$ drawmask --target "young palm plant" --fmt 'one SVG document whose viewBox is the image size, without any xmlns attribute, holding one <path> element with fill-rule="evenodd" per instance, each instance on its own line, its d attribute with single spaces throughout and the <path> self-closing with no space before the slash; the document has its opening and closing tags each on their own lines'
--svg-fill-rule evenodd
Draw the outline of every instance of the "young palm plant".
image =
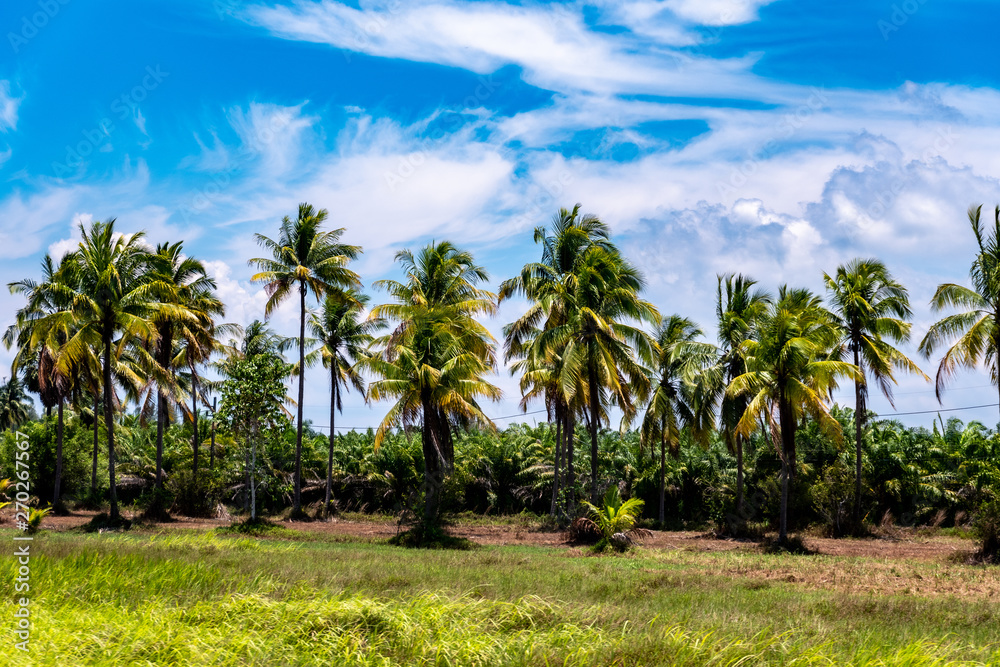
<svg viewBox="0 0 1000 667">
<path fill-rule="evenodd" d="M 639 538 L 652 536 L 649 530 L 634 527 L 640 517 L 644 503 L 641 499 L 632 498 L 622 501 L 618 485 L 611 485 L 606 491 L 600 507 L 585 500 L 581 504 L 588 510 L 589 519 L 601 534 L 603 538 L 594 546 L 597 551 L 610 547 L 618 551 L 625 551 Z"/>
</svg>

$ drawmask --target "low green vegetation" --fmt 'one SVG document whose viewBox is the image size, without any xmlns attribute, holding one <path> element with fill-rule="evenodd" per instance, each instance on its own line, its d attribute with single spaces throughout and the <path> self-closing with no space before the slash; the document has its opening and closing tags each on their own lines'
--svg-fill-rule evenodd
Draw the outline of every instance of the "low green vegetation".
<svg viewBox="0 0 1000 667">
<path fill-rule="evenodd" d="M 401 549 L 370 541 L 273 539 L 177 531 L 109 535 L 46 533 L 36 539 L 32 562 L 33 660 L 34 665 L 329 665 L 732 665 L 741 664 L 924 665 L 1000 664 L 1000 570 L 941 561 L 865 559 L 819 556 L 803 558 L 755 553 L 636 549 L 626 556 L 593 556 L 588 551 L 531 547 L 484 547 L 471 551 Z M 0 614 L 12 610 L 13 576 L 0 576 Z M 23 664 L 23 659 L 4 650 L 0 665 Z M 10 628 L 5 626 L 0 638 L 10 646 Z"/>
</svg>

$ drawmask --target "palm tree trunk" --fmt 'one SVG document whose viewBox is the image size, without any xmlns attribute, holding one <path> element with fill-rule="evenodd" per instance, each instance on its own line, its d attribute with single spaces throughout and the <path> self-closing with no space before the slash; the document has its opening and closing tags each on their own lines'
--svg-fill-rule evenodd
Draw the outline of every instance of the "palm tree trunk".
<svg viewBox="0 0 1000 667">
<path fill-rule="evenodd" d="M 564 486 L 566 490 L 566 511 L 568 516 L 572 517 L 575 510 L 575 480 L 574 455 L 575 415 L 570 410 L 566 418 L 565 436 L 566 440 L 566 474 L 564 478 Z"/>
<path fill-rule="evenodd" d="M 741 519 L 745 519 L 744 508 L 744 464 L 743 437 L 739 435 L 735 435 L 735 445 L 737 460 L 737 500 L 736 504 L 737 514 Z"/>
<path fill-rule="evenodd" d="M 63 453 L 64 431 L 64 400 L 60 398 L 58 405 L 57 440 L 56 465 L 54 484 L 53 506 L 58 508 L 60 504 L 61 492 L 61 482 L 63 471 Z"/>
<path fill-rule="evenodd" d="M 157 430 L 156 453 L 156 489 L 163 489 L 163 470 L 162 466 L 163 450 L 163 441 L 167 408 L 166 399 L 158 391 L 157 396 Z"/>
<path fill-rule="evenodd" d="M 256 452 L 257 444 L 257 428 L 253 429 L 251 452 L 250 479 L 250 502 L 251 520 L 256 519 L 256 506 L 255 483 Z"/>
<path fill-rule="evenodd" d="M 332 384 L 331 395 L 330 418 L 330 430 L 329 443 L 328 464 L 324 505 L 324 517 L 329 517 L 332 487 L 332 469 L 335 438 L 335 420 L 337 396 L 338 385 L 336 371 L 336 361 L 331 361 L 331 380 Z"/>
<path fill-rule="evenodd" d="M 422 446 L 424 458 L 424 485 L 425 489 L 424 518 L 425 527 L 436 525 L 438 521 L 441 489 L 443 475 L 441 458 L 435 437 L 438 427 L 436 413 L 430 401 L 429 393 L 424 389 L 422 399 L 423 422 L 422 435 Z"/>
<path fill-rule="evenodd" d="M 110 517 L 114 522 L 120 518 L 119 512 L 116 487 L 113 411 L 112 407 L 111 350 L 112 343 L 110 329 L 110 324 L 106 324 L 104 336 L 104 362 L 103 366 L 104 382 L 104 400 L 105 424 L 108 442 L 108 463 L 110 506 Z"/>
<path fill-rule="evenodd" d="M 779 524 L 779 543 L 784 544 L 787 540 L 787 519 L 789 499 L 789 480 L 791 476 L 791 467 L 794 463 L 795 435 L 795 423 L 790 404 L 786 401 L 783 388 L 779 397 L 779 417 L 782 446 L 782 461 L 781 498 Z"/>
<path fill-rule="evenodd" d="M 299 373 L 300 379 L 298 393 L 296 450 L 295 457 L 294 490 L 294 498 L 293 515 L 301 514 L 301 460 L 303 425 L 304 381 L 304 371 L 305 367 L 304 348 L 306 309 L 306 284 L 300 284 L 300 321 L 299 344 Z"/>
<path fill-rule="evenodd" d="M 862 466 L 862 435 L 866 408 L 860 380 L 855 379 L 855 396 L 856 400 L 855 415 L 856 457 L 856 469 L 855 494 L 853 512 L 853 523 L 855 532 L 860 532 L 861 526 Z M 859 361 L 859 346 L 856 342 L 854 346 L 854 365 L 860 369 Z"/>
<path fill-rule="evenodd" d="M 666 437 L 661 438 L 660 458 L 659 501 L 659 521 L 662 529 L 665 519 L 665 465 Z M 650 446 L 652 450 L 652 442 Z"/>
<path fill-rule="evenodd" d="M 215 438 L 216 434 L 216 427 L 215 418 L 217 407 L 217 397 L 213 397 L 211 433 L 210 448 L 210 470 L 214 469 L 215 447 L 216 442 Z"/>
<path fill-rule="evenodd" d="M 550 516 L 556 516 L 559 486 L 559 469 L 560 457 L 563 448 L 562 435 L 562 422 L 559 408 L 557 406 L 556 411 L 556 437 L 554 458 L 553 479 L 553 487 L 550 511 Z"/>
<path fill-rule="evenodd" d="M 598 402 L 599 394 L 597 383 L 596 369 L 591 368 L 590 375 L 590 409 L 591 453 L 591 503 L 597 506 L 599 501 L 598 490 L 598 437 L 599 415 L 599 406 Z"/>
<path fill-rule="evenodd" d="M 94 416 L 93 439 L 92 471 L 91 488 L 92 494 L 96 496 L 97 488 L 97 478 L 98 458 L 99 436 L 98 405 L 99 400 L 97 390 L 94 393 Z"/>
<path fill-rule="evenodd" d="M 198 387 L 197 377 L 192 367 L 192 410 L 193 432 L 192 440 L 193 452 L 193 481 L 195 489 L 197 490 L 199 465 L 199 454 L 200 444 L 198 424 L 198 409 L 197 405 Z"/>
</svg>

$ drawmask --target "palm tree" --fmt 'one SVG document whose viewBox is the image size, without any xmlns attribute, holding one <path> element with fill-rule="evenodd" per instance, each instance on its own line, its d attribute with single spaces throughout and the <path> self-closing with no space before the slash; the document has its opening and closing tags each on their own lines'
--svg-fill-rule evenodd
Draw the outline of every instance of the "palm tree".
<svg viewBox="0 0 1000 667">
<path fill-rule="evenodd" d="M 373 333 L 383 326 L 380 319 L 362 319 L 363 311 L 369 300 L 368 296 L 353 290 L 335 290 L 328 293 L 320 313 L 313 313 L 310 317 L 311 333 L 320 346 L 306 357 L 306 362 L 309 366 L 319 358 L 330 372 L 331 386 L 329 452 L 324 505 L 324 513 L 328 516 L 331 503 L 336 411 L 342 411 L 342 392 L 353 386 L 360 394 L 365 392 L 364 381 L 357 368 L 357 363 L 366 356 L 368 348 L 374 340 Z"/>
<path fill-rule="evenodd" d="M 829 358 L 830 352 L 838 342 L 838 332 L 833 315 L 823 308 L 819 299 L 809 291 L 781 286 L 777 301 L 770 303 L 757 320 L 752 337 L 741 344 L 747 371 L 734 379 L 726 391 L 731 396 L 747 395 L 748 406 L 738 424 L 736 434 L 748 437 L 761 421 L 770 429 L 781 458 L 781 502 L 779 524 L 779 543 L 787 541 L 787 515 L 790 477 L 796 465 L 795 436 L 798 423 L 806 414 L 810 415 L 829 436 L 835 439 L 843 438 L 838 421 L 830 415 L 825 401 L 840 377 L 859 378 L 861 373 L 854 365 Z"/>
<path fill-rule="evenodd" d="M 749 337 L 756 320 L 765 310 L 772 297 L 765 290 L 755 289 L 756 281 L 743 275 L 726 274 L 717 276 L 717 299 L 716 308 L 719 349 L 719 358 L 715 385 L 711 390 L 717 398 L 719 405 L 719 419 L 722 435 L 730 452 L 737 456 L 737 492 L 736 507 L 738 516 L 744 516 L 744 448 L 747 438 L 737 434 L 737 427 L 747 407 L 747 398 L 743 395 L 730 395 L 725 391 L 735 378 L 743 374 L 746 369 L 741 346 Z"/>
<path fill-rule="evenodd" d="M 1000 389 L 1000 205 L 995 209 L 995 222 L 991 233 L 987 234 L 981 221 L 982 206 L 970 208 L 968 216 L 979 250 L 970 269 L 972 288 L 950 283 L 939 285 L 931 301 L 932 310 L 939 311 L 949 307 L 969 309 L 964 312 L 947 316 L 932 325 L 917 349 L 927 358 L 950 339 L 957 338 L 941 359 L 936 376 L 936 394 L 939 401 L 949 380 L 961 368 L 975 369 L 981 360 L 989 366 L 992 383 Z"/>
<path fill-rule="evenodd" d="M 567 311 L 566 321 L 542 333 L 537 344 L 562 350 L 562 383 L 565 388 L 583 385 L 588 393 L 584 397 L 591 440 L 591 503 L 599 502 L 598 455 L 598 434 L 605 406 L 615 404 L 627 419 L 635 413 L 635 399 L 641 400 L 648 389 L 648 380 L 639 361 L 651 363 L 655 353 L 655 344 L 646 332 L 627 320 L 655 323 L 660 316 L 653 305 L 637 297 L 645 283 L 640 273 L 615 251 L 595 246 L 588 250 L 574 273 L 573 308 Z"/>
<path fill-rule="evenodd" d="M 42 260 L 42 279 L 40 283 L 29 279 L 7 284 L 11 294 L 23 294 L 28 302 L 16 313 L 15 323 L 9 326 L 4 335 L 4 344 L 8 349 L 16 342 L 18 348 L 11 368 L 15 377 L 25 363 L 33 385 L 47 409 L 57 407 L 56 454 L 53 506 L 61 512 L 65 509 L 60 502 L 63 465 L 64 413 L 65 402 L 75 390 L 77 378 L 84 373 L 80 363 L 73 363 L 61 370 L 56 361 L 58 346 L 65 342 L 71 330 L 59 331 L 52 339 L 54 346 L 43 342 L 41 329 L 46 317 L 61 307 L 51 288 L 54 284 L 67 281 L 66 256 L 57 267 L 47 254 Z M 79 362 L 91 361 L 91 356 Z"/>
<path fill-rule="evenodd" d="M 634 358 L 634 352 L 647 361 L 653 358 L 653 343 L 647 334 L 624 320 L 656 322 L 659 316 L 652 305 L 637 298 L 645 282 L 640 273 L 622 257 L 610 239 L 609 227 L 594 215 L 580 215 L 579 203 L 571 210 L 561 209 L 554 218 L 551 235 L 542 227 L 535 229 L 535 241 L 543 246 L 542 261 L 526 265 L 519 276 L 503 283 L 500 290 L 501 300 L 520 293 L 532 302 L 528 312 L 504 330 L 507 360 L 525 356 L 530 336 L 532 346 L 543 348 L 533 353 L 542 358 L 555 355 L 560 358 L 559 382 L 564 403 L 585 410 L 591 435 L 591 503 L 598 503 L 597 434 L 607 405 L 613 401 L 627 416 L 634 411 L 633 399 L 643 393 L 648 384 L 641 367 Z"/>
<path fill-rule="evenodd" d="M 868 376 L 872 376 L 885 397 L 894 407 L 892 387 L 895 382 L 893 369 L 920 375 L 929 380 L 913 361 L 892 345 L 909 341 L 911 324 L 907 321 L 912 315 L 906 288 L 896 281 L 882 262 L 876 259 L 855 259 L 837 268 L 836 276 L 824 275 L 837 324 L 840 328 L 843 357 L 852 362 L 861 372 L 861 377 L 855 380 L 855 495 L 853 511 L 853 521 L 856 532 L 861 528 L 862 461 L 862 436 L 867 418 Z"/>
<path fill-rule="evenodd" d="M 214 295 L 215 281 L 209 277 L 201 261 L 183 254 L 183 243 L 160 244 L 151 260 L 157 283 L 161 286 L 157 298 L 161 303 L 172 304 L 175 308 L 159 311 L 152 319 L 158 333 L 153 351 L 153 355 L 157 363 L 151 379 L 155 380 L 157 404 L 156 484 L 159 489 L 163 486 L 162 458 L 163 454 L 163 435 L 171 410 L 184 405 L 184 396 L 176 373 L 182 361 L 181 356 L 192 357 L 191 352 L 213 327 L 213 316 L 224 314 L 224 304 Z M 191 395 L 196 397 L 196 388 L 192 385 Z"/>
<path fill-rule="evenodd" d="M 44 317 L 44 325 L 35 337 L 44 332 L 46 344 L 60 349 L 56 362 L 61 373 L 86 358 L 92 348 L 101 350 L 102 384 L 104 396 L 104 415 L 108 444 L 108 464 L 111 519 L 119 519 L 115 473 L 113 376 L 117 360 L 129 346 L 147 369 L 155 367 L 155 360 L 143 350 L 147 342 L 156 340 L 157 332 L 150 318 L 176 309 L 173 305 L 156 303 L 154 296 L 164 287 L 154 279 L 150 254 L 142 244 L 143 233 L 124 235 L 116 234 L 114 218 L 104 222 L 93 222 L 89 230 L 80 225 L 82 239 L 77 249 L 65 261 L 68 280 L 54 283 L 47 288 L 60 305 L 60 309 Z M 140 387 L 142 381 L 134 371 L 121 366 L 119 379 Z M 60 334 L 69 334 L 60 346 Z"/>
<path fill-rule="evenodd" d="M 406 282 L 387 280 L 375 282 L 375 287 L 387 291 L 396 302 L 375 307 L 372 316 L 397 322 L 396 329 L 376 341 L 383 349 L 361 360 L 364 366 L 378 377 L 368 387 L 369 400 L 396 399 L 376 431 L 375 448 L 379 447 L 389 429 L 404 424 L 421 423 L 424 461 L 424 527 L 434 526 L 439 519 L 441 486 L 454 461 L 452 428 L 475 424 L 495 428 L 478 403 L 479 398 L 498 400 L 502 392 L 483 378 L 495 368 L 495 342 L 485 327 L 476 320 L 476 316 L 496 314 L 496 296 L 476 285 L 488 280 L 488 273 L 474 262 L 472 255 L 445 241 L 427 246 L 415 257 L 410 251 L 401 251 L 395 256 L 405 270 Z"/>
<path fill-rule="evenodd" d="M 667 449 L 676 458 L 680 453 L 680 431 L 685 426 L 700 432 L 704 429 L 699 417 L 700 408 L 696 386 L 700 372 L 714 361 L 716 351 L 713 345 L 696 341 L 703 333 L 691 320 L 673 314 L 659 324 L 654 334 L 658 351 L 655 367 L 649 369 L 651 395 L 643 417 L 640 433 L 642 442 L 650 447 L 652 453 L 655 442 L 660 444 L 660 480 L 659 519 L 661 523 L 665 520 L 665 470 Z"/>
<path fill-rule="evenodd" d="M 4 378 L 0 388 L 0 432 L 16 428 L 30 419 L 31 411 L 31 403 L 23 385 L 15 375 L 8 380 Z"/>
<path fill-rule="evenodd" d="M 348 288 L 361 286 L 356 273 L 347 268 L 348 263 L 362 252 L 360 247 L 339 243 L 344 228 L 328 231 L 319 230 L 329 214 L 325 209 L 316 210 L 308 203 L 299 204 L 297 219 L 293 220 L 287 216 L 283 218 L 277 242 L 260 234 L 254 234 L 258 243 L 271 252 L 273 257 L 250 259 L 249 264 L 258 268 L 259 272 L 252 277 L 253 282 L 264 284 L 269 297 L 265 309 L 265 316 L 270 316 L 280 303 L 290 296 L 294 287 L 298 286 L 300 305 L 299 355 L 299 380 L 294 487 L 294 515 L 301 515 L 301 457 L 303 421 L 306 311 L 307 296 L 310 291 L 318 300 L 335 287 Z"/>
</svg>

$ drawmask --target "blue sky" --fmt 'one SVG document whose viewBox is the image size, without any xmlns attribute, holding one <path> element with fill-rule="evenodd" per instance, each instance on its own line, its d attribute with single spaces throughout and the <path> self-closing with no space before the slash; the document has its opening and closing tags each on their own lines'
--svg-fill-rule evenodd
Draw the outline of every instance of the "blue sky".
<svg viewBox="0 0 1000 667">
<path fill-rule="evenodd" d="M 394 275 L 393 253 L 444 237 L 470 248 L 498 282 L 538 255 L 529 230 L 576 201 L 610 223 L 622 248 L 647 273 L 649 298 L 665 313 L 687 314 L 712 335 L 716 273 L 744 271 L 773 289 L 782 281 L 821 290 L 823 273 L 856 256 L 879 255 L 912 291 L 917 339 L 935 318 L 926 305 L 940 281 L 965 282 L 974 244 L 964 213 L 970 204 L 1000 202 L 1000 77 L 993 45 L 971 27 L 995 24 L 1000 8 L 993 0 L 842 0 L 631 0 L 557 3 L 441 0 L 265 3 L 195 0 L 84 3 L 77 0 L 9 1 L 0 6 L 0 251 L 3 282 L 37 275 L 40 257 L 72 248 L 78 222 L 117 216 L 121 231 L 145 229 L 151 242 L 184 239 L 186 251 L 207 261 L 235 323 L 262 316 L 264 294 L 248 281 L 247 259 L 259 255 L 252 233 L 276 234 L 278 221 L 303 200 L 328 209 L 347 240 L 366 249 L 357 267 L 367 283 Z M 945 409 L 996 401 L 986 374 L 967 373 L 945 394 Z M 905 412 L 936 409 L 932 387 L 913 378 L 900 378 L 896 409 Z M 326 380 L 318 371 L 307 385 L 307 417 L 326 425 Z M 365 427 L 378 421 L 386 406 L 367 407 L 353 396 L 340 423 Z M 517 413 L 516 382 L 502 372 L 497 379 L 507 397 L 487 412 L 501 417 Z M 271 321 L 280 332 L 293 334 L 297 313 L 291 303 Z M 497 332 L 524 304 L 510 303 L 490 325 Z M 996 424 L 996 409 L 950 413 Z M 20 303 L 3 293 L 0 305 L 6 327 Z M 927 415 L 903 417 L 909 423 L 931 423 Z M 937 359 L 921 362 L 932 375 Z M 880 397 L 872 407 L 892 411 Z"/>
</svg>

